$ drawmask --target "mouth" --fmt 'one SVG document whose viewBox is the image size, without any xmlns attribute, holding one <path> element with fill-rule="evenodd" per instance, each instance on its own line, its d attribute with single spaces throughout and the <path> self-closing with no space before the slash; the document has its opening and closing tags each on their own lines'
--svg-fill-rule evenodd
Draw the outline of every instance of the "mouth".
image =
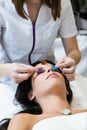
<svg viewBox="0 0 87 130">
<path fill-rule="evenodd" d="M 46 78 L 46 80 L 51 77 L 55 76 L 59 78 L 59 77 L 56 73 L 53 73 L 49 74 Z"/>
</svg>

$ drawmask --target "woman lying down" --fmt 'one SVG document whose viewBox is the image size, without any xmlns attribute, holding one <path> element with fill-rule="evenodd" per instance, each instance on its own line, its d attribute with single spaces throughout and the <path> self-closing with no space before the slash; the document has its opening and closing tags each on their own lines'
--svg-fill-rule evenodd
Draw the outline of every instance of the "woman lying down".
<svg viewBox="0 0 87 130">
<path fill-rule="evenodd" d="M 72 92 L 69 86 L 69 83 L 65 76 L 63 75 L 61 70 L 57 68 L 56 67 L 54 64 L 48 61 L 44 61 L 40 62 L 37 62 L 32 65 L 36 67 L 37 67 L 37 72 L 36 72 L 27 80 L 19 84 L 15 97 L 17 101 L 21 104 L 24 109 L 25 110 L 17 114 L 11 119 L 9 124 L 7 130 L 87 130 L 87 110 L 72 110 L 72 107 L 71 109 L 70 104 L 72 100 Z M 0 130 L 5 130 L 8 123 L 4 122 L 6 123 L 2 123 L 1 128 Z"/>
</svg>

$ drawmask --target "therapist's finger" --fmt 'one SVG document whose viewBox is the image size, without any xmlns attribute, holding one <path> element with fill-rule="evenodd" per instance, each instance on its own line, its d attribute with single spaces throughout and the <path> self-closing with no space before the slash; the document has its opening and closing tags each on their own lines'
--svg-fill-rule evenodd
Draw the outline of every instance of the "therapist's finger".
<svg viewBox="0 0 87 130">
<path fill-rule="evenodd" d="M 14 74 L 12 78 L 12 79 L 15 83 L 19 83 L 23 81 L 23 80 L 27 80 L 30 76 L 32 74 L 28 73 L 21 73 L 17 74 Z"/>
<path fill-rule="evenodd" d="M 69 57 L 66 57 L 57 62 L 56 67 L 63 68 L 70 67 L 75 65 L 75 60 Z"/>
<path fill-rule="evenodd" d="M 69 81 L 71 81 L 75 80 L 75 73 L 71 73 L 73 74 L 65 74 L 65 75 Z"/>
<path fill-rule="evenodd" d="M 19 69 L 16 70 L 17 73 L 21 73 L 19 72 L 26 73 L 32 73 L 36 71 L 36 67 L 34 67 L 26 65 L 19 65 Z"/>
<path fill-rule="evenodd" d="M 63 74 L 73 74 L 71 73 L 75 72 L 76 66 L 73 66 L 69 68 L 63 68 L 62 71 Z"/>
</svg>

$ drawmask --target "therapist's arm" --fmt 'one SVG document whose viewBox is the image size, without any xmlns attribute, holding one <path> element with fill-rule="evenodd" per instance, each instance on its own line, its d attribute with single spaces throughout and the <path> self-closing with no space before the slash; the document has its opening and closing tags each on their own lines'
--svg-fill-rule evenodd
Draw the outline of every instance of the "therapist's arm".
<svg viewBox="0 0 87 130">
<path fill-rule="evenodd" d="M 70 38 L 62 38 L 63 45 L 66 53 L 66 56 L 58 61 L 56 65 L 58 67 L 62 69 L 62 73 L 66 76 L 69 81 L 71 81 L 75 79 L 75 76 L 76 64 L 80 63 L 79 62 L 81 57 L 80 50 L 79 50 L 77 42 L 76 37 L 72 37 Z"/>
<path fill-rule="evenodd" d="M 80 50 L 79 50 L 77 41 L 76 37 L 72 37 L 70 38 L 62 38 L 63 45 L 66 53 L 66 57 L 67 56 L 75 60 L 75 64 L 79 63 L 79 62 L 81 58 Z"/>
</svg>

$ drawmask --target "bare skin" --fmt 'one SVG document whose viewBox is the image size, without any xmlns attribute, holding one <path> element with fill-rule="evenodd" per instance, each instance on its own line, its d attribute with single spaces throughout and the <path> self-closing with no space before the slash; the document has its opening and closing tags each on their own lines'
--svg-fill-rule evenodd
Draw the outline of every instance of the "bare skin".
<svg viewBox="0 0 87 130">
<path fill-rule="evenodd" d="M 49 114 L 42 114 L 37 116 L 37 115 L 23 114 L 16 115 L 11 121 L 9 126 L 8 129 L 9 130 L 16 130 L 14 129 L 19 130 L 32 130 L 33 126 L 40 121 L 45 119 L 54 117 L 59 116 L 63 116 L 60 114 L 56 113 L 53 113 Z M 77 110 L 75 111 L 76 110 L 72 111 L 74 115 L 75 114 L 79 114 L 83 112 L 87 112 L 87 110 L 81 111 L 83 110 Z"/>
<path fill-rule="evenodd" d="M 60 112 L 65 109 L 70 109 L 72 111 L 72 115 L 76 114 L 79 114 L 83 112 L 87 112 L 87 110 L 73 110 L 70 105 L 67 101 L 66 97 L 67 93 L 63 77 L 60 73 L 56 72 L 52 72 L 50 69 L 51 67 L 52 66 L 48 64 L 44 65 L 43 65 L 40 64 L 35 67 L 43 67 L 45 71 L 42 74 L 38 75 L 36 74 L 38 73 L 34 73 L 32 80 L 32 84 L 33 90 L 28 96 L 30 100 L 34 100 L 38 102 L 39 103 L 41 107 L 43 112 L 39 115 L 25 114 L 19 114 L 15 116 L 14 117 L 11 121 L 9 126 L 8 129 L 9 130 L 32 130 L 33 126 L 40 121 L 44 119 L 45 119 L 57 116 L 61 116 L 64 115 Z M 40 82 L 43 78 L 42 84 L 40 84 Z M 71 115 L 67 115 L 70 116 L 72 116 Z M 44 83 L 44 88 L 43 86 Z M 48 71 L 49 69 L 50 71 Z"/>
</svg>

